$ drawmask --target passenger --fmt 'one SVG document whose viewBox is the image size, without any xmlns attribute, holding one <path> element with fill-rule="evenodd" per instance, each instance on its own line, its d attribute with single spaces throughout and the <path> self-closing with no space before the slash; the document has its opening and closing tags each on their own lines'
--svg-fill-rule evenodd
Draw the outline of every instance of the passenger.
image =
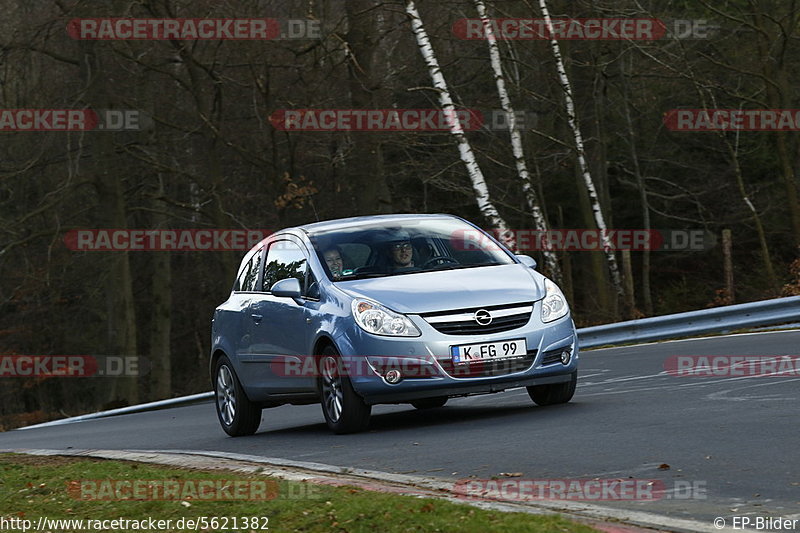
<svg viewBox="0 0 800 533">
<path fill-rule="evenodd" d="M 334 245 L 323 252 L 323 256 L 334 280 L 337 280 L 341 278 L 344 267 L 341 249 L 337 246 Z"/>
</svg>

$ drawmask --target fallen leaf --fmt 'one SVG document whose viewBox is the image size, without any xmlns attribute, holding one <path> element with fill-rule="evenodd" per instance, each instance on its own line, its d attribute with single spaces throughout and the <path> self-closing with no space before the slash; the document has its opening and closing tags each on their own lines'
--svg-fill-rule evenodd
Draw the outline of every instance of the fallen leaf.
<svg viewBox="0 0 800 533">
<path fill-rule="evenodd" d="M 661 470 L 668 470 L 671 468 L 669 464 L 663 463 L 659 465 L 658 469 Z"/>
</svg>

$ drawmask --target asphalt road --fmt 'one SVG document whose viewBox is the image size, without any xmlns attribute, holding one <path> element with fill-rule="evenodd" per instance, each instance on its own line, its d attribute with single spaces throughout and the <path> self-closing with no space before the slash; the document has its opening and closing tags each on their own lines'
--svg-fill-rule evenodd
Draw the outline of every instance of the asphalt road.
<svg viewBox="0 0 800 533">
<path fill-rule="evenodd" d="M 799 377 L 677 377 L 663 374 L 665 361 L 669 356 L 754 355 L 800 355 L 800 330 L 701 339 L 589 351 L 582 354 L 578 390 L 571 404 L 544 408 L 533 405 L 524 389 L 497 394 L 451 400 L 446 407 L 422 412 L 406 406 L 375 406 L 369 432 L 339 437 L 328 432 L 319 405 L 265 409 L 259 434 L 233 439 L 221 432 L 211 403 L 180 408 L 0 434 L 0 449 L 36 448 L 65 449 L 207 450 L 230 452 L 451 479 L 470 477 L 487 478 L 505 473 L 521 473 L 525 479 L 655 479 L 676 490 L 658 501 L 614 501 L 602 505 L 710 522 L 716 516 L 742 515 L 774 517 L 800 514 L 800 427 L 798 423 Z"/>
</svg>

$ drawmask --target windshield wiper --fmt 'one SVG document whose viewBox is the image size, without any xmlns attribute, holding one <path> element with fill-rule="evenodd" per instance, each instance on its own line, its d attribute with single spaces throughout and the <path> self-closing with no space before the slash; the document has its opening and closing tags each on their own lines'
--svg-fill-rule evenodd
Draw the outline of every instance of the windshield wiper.
<svg viewBox="0 0 800 533">
<path fill-rule="evenodd" d="M 373 272 L 371 273 L 365 273 L 355 274 L 343 277 L 335 281 L 347 281 L 363 279 L 385 277 L 390 274 Z"/>
<path fill-rule="evenodd" d="M 489 263 L 475 263 L 454 265 L 450 264 L 445 264 L 438 268 L 432 268 L 427 271 L 440 271 L 461 269 L 488 266 L 497 266 L 505 263 L 494 262 Z"/>
</svg>

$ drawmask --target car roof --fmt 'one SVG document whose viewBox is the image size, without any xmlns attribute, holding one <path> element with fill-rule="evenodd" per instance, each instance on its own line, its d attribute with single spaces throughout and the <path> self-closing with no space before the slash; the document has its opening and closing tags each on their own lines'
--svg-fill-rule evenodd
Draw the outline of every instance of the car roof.
<svg viewBox="0 0 800 533">
<path fill-rule="evenodd" d="M 460 220 L 459 218 L 448 214 L 393 214 L 389 215 L 378 215 L 354 217 L 317 222 L 291 228 L 300 230 L 306 233 L 311 233 L 341 229 L 351 227 L 364 226 L 378 222 L 399 222 L 423 219 L 453 219 Z"/>
</svg>

